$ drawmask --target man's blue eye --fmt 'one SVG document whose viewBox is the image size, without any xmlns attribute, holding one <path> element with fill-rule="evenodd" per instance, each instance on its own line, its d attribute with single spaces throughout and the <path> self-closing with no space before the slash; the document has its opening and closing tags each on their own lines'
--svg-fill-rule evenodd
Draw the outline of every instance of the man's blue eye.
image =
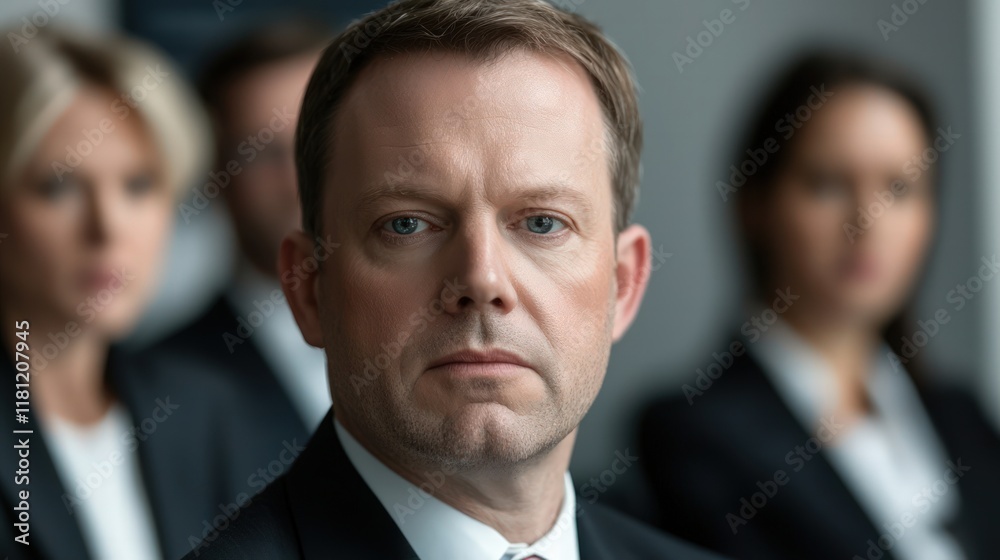
<svg viewBox="0 0 1000 560">
<path fill-rule="evenodd" d="M 528 229 L 534 233 L 541 234 L 545 234 L 560 230 L 565 226 L 557 219 L 547 216 L 539 215 L 541 216 L 532 216 L 527 218 L 526 221 Z"/>
<path fill-rule="evenodd" d="M 402 235 L 410 235 L 424 230 L 429 225 L 425 222 L 415 217 L 399 217 L 387 222 L 384 228 L 397 234 Z"/>
</svg>

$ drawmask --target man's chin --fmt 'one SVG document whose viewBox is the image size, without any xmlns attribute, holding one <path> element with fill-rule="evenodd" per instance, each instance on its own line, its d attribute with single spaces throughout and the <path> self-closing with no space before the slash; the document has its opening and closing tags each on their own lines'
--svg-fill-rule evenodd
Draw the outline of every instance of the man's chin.
<svg viewBox="0 0 1000 560">
<path fill-rule="evenodd" d="M 514 433 L 527 422 L 531 419 L 515 412 L 507 403 L 499 401 L 485 401 L 464 403 L 444 414 L 442 425 L 443 431 L 459 437 L 473 438 L 480 437 L 485 437 L 491 434 L 501 434 Z"/>
<path fill-rule="evenodd" d="M 547 432 L 552 429 L 552 421 L 543 419 L 537 414 L 519 414 L 506 405 L 498 402 L 477 402 L 465 404 L 447 415 L 441 425 L 440 440 L 441 449 L 455 462 L 469 468 L 488 465 L 499 467 L 506 465 L 514 466 L 554 446 L 560 438 L 553 434 L 546 438 Z"/>
</svg>

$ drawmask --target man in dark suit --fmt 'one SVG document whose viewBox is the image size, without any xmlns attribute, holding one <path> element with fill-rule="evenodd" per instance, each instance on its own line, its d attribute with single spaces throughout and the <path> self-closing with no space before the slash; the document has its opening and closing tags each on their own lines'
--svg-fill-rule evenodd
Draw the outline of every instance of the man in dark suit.
<svg viewBox="0 0 1000 560">
<path fill-rule="evenodd" d="M 290 472 L 272 485 L 190 558 L 388 558 L 516 560 L 708 558 L 707 554 L 594 504 L 579 507 L 567 469 L 579 424 L 603 383 L 612 343 L 622 337 L 638 310 L 650 271 L 650 234 L 628 220 L 637 191 L 641 129 L 634 82 L 626 59 L 591 23 L 538 0 L 403 0 L 354 23 L 325 50 L 307 88 L 296 138 L 296 157 L 304 230 L 285 237 L 278 259 L 286 296 L 306 342 L 326 350 L 333 407 Z M 322 250 L 323 244 L 338 244 L 331 254 Z"/>
<path fill-rule="evenodd" d="M 330 35 L 325 27 L 309 22 L 291 21 L 268 25 L 252 31 L 217 53 L 202 71 L 198 88 L 211 117 L 216 144 L 216 160 L 211 176 L 212 185 L 195 192 L 195 197 L 216 195 L 226 206 L 239 247 L 236 269 L 224 294 L 220 294 L 202 314 L 151 349 L 157 360 L 181 367 L 230 375 L 253 392 L 255 403 L 245 403 L 250 414 L 267 413 L 286 437 L 307 439 L 330 405 L 322 351 L 305 344 L 294 325 L 294 319 L 282 295 L 276 265 L 278 248 L 285 234 L 300 225 L 292 148 L 297 113 L 308 77 Z M 181 216 L 186 222 L 202 211 L 202 204 L 182 204 Z"/>
</svg>

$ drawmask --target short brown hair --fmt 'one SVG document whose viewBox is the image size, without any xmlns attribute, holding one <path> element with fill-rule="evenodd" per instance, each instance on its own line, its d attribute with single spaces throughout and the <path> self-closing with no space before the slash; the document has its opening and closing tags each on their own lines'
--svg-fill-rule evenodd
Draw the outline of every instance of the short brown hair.
<svg viewBox="0 0 1000 560">
<path fill-rule="evenodd" d="M 639 116 L 636 87 L 627 58 L 594 25 L 578 15 L 561 10 L 540 0 L 401 0 L 354 22 L 326 48 L 307 86 L 296 132 L 295 154 L 304 230 L 314 236 L 321 231 L 320 214 L 323 181 L 332 145 L 334 116 L 350 85 L 365 65 L 381 54 L 441 49 L 465 54 L 487 61 L 516 49 L 566 55 L 583 67 L 590 77 L 601 105 L 609 135 L 614 207 L 613 223 L 616 234 L 628 225 L 639 187 L 639 160 L 642 142 L 642 124 Z"/>
</svg>

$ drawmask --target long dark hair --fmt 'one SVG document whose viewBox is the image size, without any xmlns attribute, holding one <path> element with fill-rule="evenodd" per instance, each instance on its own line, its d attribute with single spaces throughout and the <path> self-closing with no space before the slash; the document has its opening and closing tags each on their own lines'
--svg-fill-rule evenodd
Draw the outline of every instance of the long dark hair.
<svg viewBox="0 0 1000 560">
<path fill-rule="evenodd" d="M 771 86 L 753 112 L 732 158 L 726 165 L 747 160 L 747 150 L 756 150 L 774 141 L 777 124 L 807 104 L 812 96 L 824 89 L 832 92 L 845 87 L 860 85 L 876 86 L 896 93 L 909 103 L 918 115 L 926 136 L 926 144 L 930 147 L 938 125 L 928 95 L 906 74 L 890 64 L 849 53 L 824 50 L 816 50 L 794 61 Z M 771 188 L 776 177 L 785 167 L 790 150 L 787 145 L 781 145 L 774 153 L 769 153 L 765 163 L 754 168 L 754 172 L 746 175 L 745 182 L 735 190 L 739 237 L 750 275 L 751 289 L 755 295 L 763 295 L 768 288 L 769 265 L 765 248 L 755 235 L 750 235 L 745 217 L 750 210 L 750 198 L 764 193 Z M 881 333 L 883 338 L 892 351 L 902 359 L 902 339 L 914 333 L 914 303 L 912 295 L 899 312 L 887 322 Z M 939 160 L 929 168 L 935 211 L 940 217 Z M 918 383 L 921 377 L 919 360 L 915 357 L 905 361 L 907 370 Z M 795 142 L 798 136 L 789 136 L 785 144 Z"/>
</svg>

